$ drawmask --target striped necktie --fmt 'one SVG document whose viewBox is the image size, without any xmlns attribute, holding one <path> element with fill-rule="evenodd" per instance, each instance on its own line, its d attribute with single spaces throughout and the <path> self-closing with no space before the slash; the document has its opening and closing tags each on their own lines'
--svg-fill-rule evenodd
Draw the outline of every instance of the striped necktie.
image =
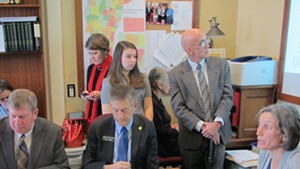
<svg viewBox="0 0 300 169">
<path fill-rule="evenodd" d="M 202 70 L 202 67 L 199 63 L 196 69 L 197 71 L 197 75 L 200 89 L 200 93 L 204 109 L 205 113 L 206 113 L 205 117 L 205 121 L 210 121 L 212 120 L 211 113 L 211 99 L 209 91 L 209 89 L 205 75 Z"/>
<path fill-rule="evenodd" d="M 28 150 L 26 145 L 25 138 L 26 136 L 23 134 L 22 134 L 19 140 L 19 142 L 18 147 L 16 152 L 17 160 L 18 169 L 27 169 L 28 165 Z"/>
</svg>

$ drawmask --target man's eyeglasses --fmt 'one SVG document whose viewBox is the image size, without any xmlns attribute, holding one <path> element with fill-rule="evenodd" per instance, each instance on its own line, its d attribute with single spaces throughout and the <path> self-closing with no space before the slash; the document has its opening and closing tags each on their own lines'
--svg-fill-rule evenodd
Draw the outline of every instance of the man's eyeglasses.
<svg viewBox="0 0 300 169">
<path fill-rule="evenodd" d="M 210 43 L 211 40 L 209 39 L 204 39 L 206 40 L 201 40 L 200 43 L 200 47 L 205 48 L 203 47 L 207 47 L 205 46 Z"/>
<path fill-rule="evenodd" d="M 2 98 L 0 98 L 0 101 L 3 102 L 8 99 L 9 96 L 6 97 Z"/>
</svg>

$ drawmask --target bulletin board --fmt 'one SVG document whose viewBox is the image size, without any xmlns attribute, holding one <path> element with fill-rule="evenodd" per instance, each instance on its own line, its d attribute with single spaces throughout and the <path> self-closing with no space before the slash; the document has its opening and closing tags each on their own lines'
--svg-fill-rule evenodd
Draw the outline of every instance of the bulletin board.
<svg viewBox="0 0 300 169">
<path fill-rule="evenodd" d="M 83 8 L 85 1 L 75 1 L 76 30 L 77 62 L 78 85 L 79 92 L 78 93 L 84 90 L 86 81 L 85 82 L 86 61 L 83 59 L 86 57 L 84 52 L 84 43 L 86 38 L 84 36 L 85 32 L 84 27 Z M 144 8 L 138 11 L 134 11 L 141 15 L 145 15 L 145 7 L 147 3 L 157 3 L 164 4 L 181 3 L 185 4 L 186 2 L 192 4 L 190 10 L 192 11 L 191 18 L 192 16 L 191 23 L 191 28 L 199 28 L 200 14 L 200 0 L 184 0 L 178 1 L 180 0 L 152 0 L 140 1 L 134 1 L 138 3 L 142 2 L 144 4 L 139 4 Z M 147 24 L 143 24 L 144 28 L 142 33 L 149 31 L 160 31 L 160 30 L 172 33 L 174 32 L 179 33 L 183 32 L 185 30 L 174 30 L 174 25 L 170 24 Z M 103 0 L 92 0 L 88 1 L 89 5 L 94 5 L 95 2 L 102 3 L 102 1 L 106 3 L 111 3 L 112 6 L 116 5 L 116 1 L 110 0 L 111 1 Z M 142 53 L 146 50 L 139 50 L 139 46 L 135 43 L 139 51 L 139 56 L 144 54 Z M 148 41 L 146 35 L 143 40 L 139 41 Z M 103 22 L 99 23 L 99 29 L 103 24 Z M 136 18 L 135 22 L 140 22 L 140 20 Z M 109 39 L 111 36 L 104 33 Z M 110 45 L 111 49 L 113 49 L 113 45 Z M 135 40 L 135 37 L 130 37 Z M 131 15 L 128 13 L 124 15 Z M 103 33 L 101 30 L 98 32 Z M 106 30 L 109 29 L 110 28 L 105 28 Z M 92 12 L 97 12 L 96 10 Z M 135 29 L 140 29 L 139 27 Z M 140 33 L 137 33 L 137 37 L 138 35 Z M 131 28 L 131 24 L 129 27 Z M 145 18 L 147 17 L 142 16 Z M 146 21 L 141 21 L 144 22 Z M 138 39 L 137 42 L 138 44 Z M 146 58 L 148 57 L 143 57 Z"/>
</svg>

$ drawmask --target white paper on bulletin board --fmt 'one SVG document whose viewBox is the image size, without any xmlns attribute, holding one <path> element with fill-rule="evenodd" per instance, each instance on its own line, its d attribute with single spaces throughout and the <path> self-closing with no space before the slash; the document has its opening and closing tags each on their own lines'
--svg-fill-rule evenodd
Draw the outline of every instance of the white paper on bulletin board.
<svg viewBox="0 0 300 169">
<path fill-rule="evenodd" d="M 172 5 L 174 12 L 174 22 L 171 27 L 171 30 L 184 30 L 191 29 L 192 27 L 192 13 L 193 5 L 192 1 L 174 1 L 173 0 Z"/>
</svg>

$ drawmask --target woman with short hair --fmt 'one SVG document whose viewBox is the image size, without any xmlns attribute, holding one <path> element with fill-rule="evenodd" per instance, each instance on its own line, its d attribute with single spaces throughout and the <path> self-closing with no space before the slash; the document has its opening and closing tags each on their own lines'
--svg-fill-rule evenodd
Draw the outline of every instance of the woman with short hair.
<svg viewBox="0 0 300 169">
<path fill-rule="evenodd" d="M 277 103 L 261 109 L 258 113 L 257 118 L 258 116 L 257 141 L 257 145 L 260 150 L 259 157 L 258 169 L 298 169 L 300 166 L 300 150 L 298 146 L 299 141 L 300 137 L 300 117 L 299 112 L 296 107 L 290 104 L 286 103 Z"/>
</svg>

